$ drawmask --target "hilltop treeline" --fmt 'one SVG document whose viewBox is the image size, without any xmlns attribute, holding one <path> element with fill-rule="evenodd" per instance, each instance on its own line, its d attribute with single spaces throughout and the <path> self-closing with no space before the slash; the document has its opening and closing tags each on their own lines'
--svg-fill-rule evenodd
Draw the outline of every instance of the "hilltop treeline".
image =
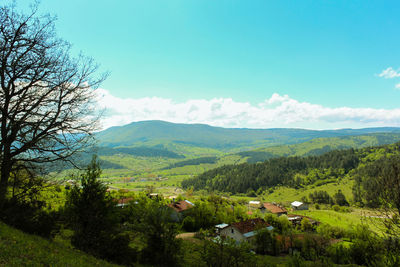
<svg viewBox="0 0 400 267">
<path fill-rule="evenodd" d="M 95 147 L 92 152 L 100 156 L 111 156 L 117 154 L 126 154 L 135 156 L 150 157 L 162 157 L 180 159 L 178 158 L 183 158 L 185 157 L 174 152 L 164 149 L 149 147 L 120 147 L 116 148 L 102 147 Z M 89 153 L 91 157 L 93 153 Z"/>
<path fill-rule="evenodd" d="M 372 148 L 340 150 L 335 150 L 319 156 L 297 157 L 288 157 L 274 158 L 261 163 L 252 164 L 248 163 L 237 165 L 227 165 L 206 172 L 196 177 L 185 180 L 181 183 L 184 188 L 193 187 L 194 190 L 206 189 L 212 191 L 221 191 L 235 193 L 245 193 L 252 190 L 256 191 L 261 188 L 265 189 L 271 187 L 282 185 L 297 188 L 325 180 L 330 181 L 344 177 L 350 173 L 353 178 L 357 176 L 356 183 L 356 187 L 368 184 L 366 172 L 370 173 L 374 169 L 369 166 L 379 159 L 383 160 L 391 155 L 400 154 L 400 143 Z"/>
<path fill-rule="evenodd" d="M 261 187 L 270 187 L 278 185 L 295 186 L 307 182 L 303 180 L 293 179 L 296 173 L 308 174 L 312 169 L 330 169 L 329 176 L 337 177 L 340 174 L 346 173 L 351 169 L 356 167 L 360 161 L 354 149 L 333 151 L 321 156 L 299 157 L 283 157 L 271 159 L 262 163 L 251 164 L 245 163 L 238 165 L 227 165 L 206 172 L 196 177 L 183 181 L 181 185 L 185 188 L 192 187 L 196 190 L 202 189 L 206 189 L 218 191 L 225 191 L 235 193 L 244 193 L 250 190 L 257 190 Z M 317 174 L 317 178 L 323 175 Z"/>
<path fill-rule="evenodd" d="M 188 165 L 192 165 L 209 164 L 213 164 L 217 162 L 217 157 L 202 157 L 198 158 L 190 159 L 171 164 L 165 168 L 163 169 L 170 169 L 178 167 L 182 167 Z"/>
</svg>

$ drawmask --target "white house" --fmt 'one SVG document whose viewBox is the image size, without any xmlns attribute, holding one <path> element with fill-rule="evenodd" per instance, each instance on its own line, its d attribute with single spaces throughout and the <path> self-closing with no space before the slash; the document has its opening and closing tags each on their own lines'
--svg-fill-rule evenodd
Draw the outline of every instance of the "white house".
<svg viewBox="0 0 400 267">
<path fill-rule="evenodd" d="M 249 201 L 249 205 L 250 207 L 259 208 L 261 204 L 260 201 Z"/>
<path fill-rule="evenodd" d="M 273 230 L 273 227 L 266 223 L 263 219 L 259 218 L 255 218 L 253 219 L 249 219 L 245 221 L 237 222 L 227 226 L 223 224 L 219 225 L 224 227 L 219 229 L 220 235 L 222 237 L 229 237 L 233 239 L 237 242 L 250 241 L 254 239 L 257 233 L 257 230 L 265 228 L 269 230 Z"/>
<path fill-rule="evenodd" d="M 291 206 L 293 210 L 306 210 L 308 209 L 308 205 L 304 203 L 297 201 L 295 201 L 291 203 Z"/>
</svg>

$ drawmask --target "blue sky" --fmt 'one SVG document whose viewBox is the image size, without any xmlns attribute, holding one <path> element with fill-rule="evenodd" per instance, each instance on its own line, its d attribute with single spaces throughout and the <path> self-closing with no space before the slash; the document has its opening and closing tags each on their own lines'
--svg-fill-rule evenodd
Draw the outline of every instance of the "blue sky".
<svg viewBox="0 0 400 267">
<path fill-rule="evenodd" d="M 103 95 L 108 99 L 100 102 L 109 109 L 105 124 L 107 126 L 145 119 L 162 119 L 178 122 L 197 122 L 228 127 L 299 127 L 319 129 L 348 127 L 355 128 L 375 126 L 400 126 L 399 100 L 400 96 L 400 1 L 309 1 L 305 0 L 277 1 L 255 0 L 234 1 L 198 0 L 141 1 L 129 0 L 107 1 L 103 0 L 71 0 L 67 1 L 41 0 L 40 12 L 49 12 L 59 17 L 56 24 L 58 35 L 73 44 L 73 53 L 82 52 L 100 62 L 102 70 L 110 71 L 111 75 L 101 86 Z M 25 8 L 30 1 L 17 1 L 18 7 Z M 279 116 L 266 120 L 264 116 Z M 118 108 L 112 103 L 119 103 Z"/>
</svg>

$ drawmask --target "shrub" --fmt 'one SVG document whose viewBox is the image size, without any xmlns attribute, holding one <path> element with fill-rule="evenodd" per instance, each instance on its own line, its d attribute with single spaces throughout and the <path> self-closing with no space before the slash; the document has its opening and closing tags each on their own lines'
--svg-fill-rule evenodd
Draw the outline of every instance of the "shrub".
<svg viewBox="0 0 400 267">
<path fill-rule="evenodd" d="M 332 207 L 332 211 L 333 210 L 337 212 L 340 211 L 340 206 L 338 205 L 333 205 Z"/>
<path fill-rule="evenodd" d="M 0 219 L 4 222 L 25 232 L 42 236 L 48 238 L 52 236 L 52 234 L 58 230 L 57 222 L 59 217 L 59 213 L 54 211 L 48 211 L 43 209 L 44 202 L 32 203 L 24 202 L 13 200 L 7 200 L 4 205 L 0 215 Z"/>
</svg>

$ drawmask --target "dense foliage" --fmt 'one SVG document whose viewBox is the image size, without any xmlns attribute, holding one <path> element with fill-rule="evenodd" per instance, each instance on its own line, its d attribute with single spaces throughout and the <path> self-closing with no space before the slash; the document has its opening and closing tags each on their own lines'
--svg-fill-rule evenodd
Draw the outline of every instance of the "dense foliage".
<svg viewBox="0 0 400 267">
<path fill-rule="evenodd" d="M 170 165 L 163 169 L 169 169 L 186 166 L 187 165 L 192 165 L 209 164 L 213 164 L 217 162 L 217 157 L 200 157 L 198 158 L 190 159 L 182 161 L 180 161 Z"/>
<path fill-rule="evenodd" d="M 67 193 L 67 198 L 65 207 L 67 220 L 74 232 L 71 242 L 74 246 L 93 255 L 118 262 L 122 262 L 132 260 L 133 251 L 128 247 L 129 241 L 121 232 L 118 228 L 118 219 L 115 204 L 110 195 L 107 191 L 107 187 L 98 180 L 101 170 L 95 156 L 85 172 L 80 177 L 80 186 L 75 185 Z"/>
<path fill-rule="evenodd" d="M 253 190 L 281 185 L 292 186 L 294 187 L 312 183 L 321 179 L 336 178 L 347 173 L 358 166 L 360 160 L 355 149 L 332 151 L 321 156 L 297 157 L 284 157 L 271 159 L 262 163 L 252 164 L 246 163 L 238 165 L 227 165 L 206 172 L 196 177 L 183 181 L 181 185 L 185 188 L 193 187 L 195 190 L 204 189 L 215 191 L 223 191 L 235 193 L 244 193 Z M 297 176 L 295 174 L 302 174 L 304 178 Z"/>
</svg>

